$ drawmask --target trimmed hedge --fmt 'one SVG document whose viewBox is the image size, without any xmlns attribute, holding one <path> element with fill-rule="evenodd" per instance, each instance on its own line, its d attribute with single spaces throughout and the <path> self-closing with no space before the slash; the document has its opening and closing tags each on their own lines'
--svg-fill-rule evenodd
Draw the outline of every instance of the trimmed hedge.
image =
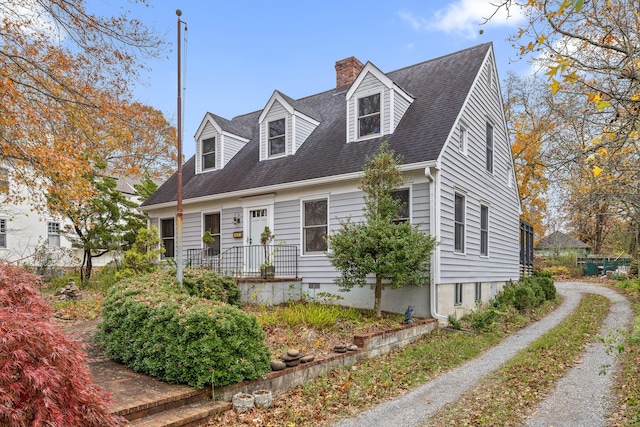
<svg viewBox="0 0 640 427">
<path fill-rule="evenodd" d="M 235 302 L 235 296 L 225 279 L 212 277 L 216 273 L 204 272 L 185 272 L 183 288 L 178 285 L 169 271 L 161 271 L 134 278 L 126 278 L 110 289 L 103 304 L 103 321 L 99 326 L 97 339 L 109 357 L 123 363 L 135 371 L 144 373 L 171 383 L 182 383 L 199 388 L 211 383 L 214 368 L 214 386 L 221 386 L 261 377 L 270 370 L 270 356 L 265 343 L 265 334 L 259 325 L 255 316 L 228 304 L 227 301 Z M 193 293 L 225 300 L 221 302 L 188 294 Z"/>
</svg>

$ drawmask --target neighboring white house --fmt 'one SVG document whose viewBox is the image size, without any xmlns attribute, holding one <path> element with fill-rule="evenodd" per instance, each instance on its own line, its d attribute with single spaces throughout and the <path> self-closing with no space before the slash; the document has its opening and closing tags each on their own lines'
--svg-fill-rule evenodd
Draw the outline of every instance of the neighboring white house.
<svg viewBox="0 0 640 427">
<path fill-rule="evenodd" d="M 26 186 L 16 184 L 12 179 L 11 170 L 3 165 L 0 169 L 0 220 L 0 260 L 7 261 L 21 265 L 61 267 L 77 265 L 78 261 L 73 252 L 71 243 L 62 232 L 70 222 L 66 219 L 46 213 L 39 212 L 34 206 L 34 202 Z M 23 196 L 22 200 L 10 203 L 5 199 L 9 190 Z"/>
<path fill-rule="evenodd" d="M 36 209 L 34 199 L 23 185 L 15 183 L 12 179 L 11 169 L 7 167 L 0 167 L 0 260 L 7 261 L 21 265 L 56 267 L 79 267 L 83 254 L 82 249 L 74 248 L 68 233 L 72 228 L 72 224 L 69 219 L 47 213 L 45 209 Z M 138 197 L 133 186 L 135 182 L 127 178 L 118 179 L 117 189 L 129 200 L 139 203 Z M 93 259 L 93 266 L 98 267 L 103 266 L 122 254 L 108 253 L 100 257 Z M 5 199 L 8 189 L 22 196 L 22 200 L 9 202 Z M 44 200 L 37 202 L 42 205 Z"/>
<path fill-rule="evenodd" d="M 339 275 L 326 258 L 327 244 L 322 237 L 338 227 L 341 220 L 362 218 L 363 194 L 357 187 L 365 159 L 375 154 L 383 140 L 403 159 L 402 169 L 408 181 L 395 195 L 407 202 L 403 217 L 439 241 L 432 258 L 431 283 L 423 287 L 409 286 L 396 290 L 384 289 L 382 310 L 404 312 L 408 304 L 415 305 L 415 316 L 445 319 L 448 314 L 459 315 L 476 305 L 477 300 L 487 301 L 506 283 L 519 278 L 520 205 L 492 45 L 488 43 L 386 73 L 369 62 L 364 65 L 354 57 L 336 62 L 337 88 L 295 100 L 276 90 L 262 110 L 235 117 L 231 121 L 207 112 L 195 136 L 196 154 L 183 165 L 183 245 L 186 262 L 193 262 L 191 255 L 203 249 L 202 236 L 207 229 L 217 238 L 213 254 L 238 254 L 238 247 L 259 245 L 259 235 L 267 224 L 276 236 L 275 243 L 282 242 L 294 249 L 295 275 L 301 280 L 303 293 L 326 292 L 343 296 L 345 305 L 372 308 L 374 292 L 368 287 L 340 293 L 333 280 Z M 151 224 L 159 229 L 169 257 L 175 255 L 177 175 L 172 176 L 140 207 L 149 214 Z M 235 270 L 241 275 L 253 275 L 259 266 L 245 255 Z M 276 276 L 291 276 L 276 264 Z"/>
</svg>

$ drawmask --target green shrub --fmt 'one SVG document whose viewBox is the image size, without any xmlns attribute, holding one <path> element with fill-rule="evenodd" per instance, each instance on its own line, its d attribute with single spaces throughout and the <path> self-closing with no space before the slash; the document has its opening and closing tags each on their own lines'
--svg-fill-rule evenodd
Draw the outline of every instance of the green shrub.
<svg viewBox="0 0 640 427">
<path fill-rule="evenodd" d="M 234 306 L 239 307 L 241 303 L 241 292 L 233 277 L 220 275 L 215 272 L 202 269 L 197 270 L 189 269 L 184 272 L 183 279 L 183 284 L 186 290 L 190 295 L 216 301 L 227 303 Z"/>
<path fill-rule="evenodd" d="M 521 286 L 517 286 L 515 290 L 515 296 L 514 307 L 521 312 L 523 312 L 532 308 L 535 307 L 536 299 L 536 295 L 534 290 L 529 286 L 523 285 Z"/>
<path fill-rule="evenodd" d="M 500 312 L 494 306 L 489 306 L 485 308 L 479 307 L 474 311 L 468 315 L 471 327 L 475 330 L 486 332 L 493 330 L 497 323 L 500 318 Z"/>
<path fill-rule="evenodd" d="M 214 386 L 221 386 L 257 378 L 270 371 L 270 356 L 264 341 L 266 336 L 254 316 L 226 303 L 189 295 L 184 287 L 179 287 L 169 272 L 160 271 L 133 278 L 125 278 L 109 290 L 103 305 L 103 321 L 100 325 L 96 338 L 109 357 L 125 364 L 135 371 L 151 375 L 171 383 L 185 383 L 193 387 L 201 387 L 211 383 L 213 369 Z M 214 279 L 199 280 L 207 275 L 194 274 L 193 283 L 214 283 Z"/>
<path fill-rule="evenodd" d="M 545 295 L 545 300 L 550 301 L 555 300 L 557 293 L 557 291 L 552 279 L 548 277 L 544 277 L 536 277 L 536 280 L 539 284 L 543 290 Z"/>
</svg>

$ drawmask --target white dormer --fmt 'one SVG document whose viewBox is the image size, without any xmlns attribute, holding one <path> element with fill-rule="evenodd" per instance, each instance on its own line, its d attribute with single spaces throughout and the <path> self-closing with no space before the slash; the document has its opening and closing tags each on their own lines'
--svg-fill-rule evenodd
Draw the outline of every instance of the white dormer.
<svg viewBox="0 0 640 427">
<path fill-rule="evenodd" d="M 413 101 L 413 97 L 401 88 L 371 63 L 366 64 L 350 87 L 346 94 L 347 108 L 347 142 L 365 140 L 393 133 L 399 122 Z"/>
<path fill-rule="evenodd" d="M 207 112 L 194 137 L 196 144 L 196 151 L 195 162 L 196 174 L 222 169 L 238 152 L 251 138 L 251 130 L 243 126 L 235 124 L 228 120 Z"/>
<path fill-rule="evenodd" d="M 312 117 L 312 113 L 306 109 L 298 102 L 276 90 L 271 97 L 259 117 L 260 143 L 260 161 L 294 154 L 307 138 L 321 122 Z"/>
</svg>

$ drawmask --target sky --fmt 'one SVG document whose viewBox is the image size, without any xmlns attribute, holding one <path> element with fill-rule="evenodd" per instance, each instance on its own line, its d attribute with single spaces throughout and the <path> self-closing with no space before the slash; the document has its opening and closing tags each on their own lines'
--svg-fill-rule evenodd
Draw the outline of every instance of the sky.
<svg viewBox="0 0 640 427">
<path fill-rule="evenodd" d="M 187 159 L 195 152 L 194 135 L 206 113 L 210 112 L 228 119 L 263 108 L 275 89 L 295 99 L 335 88 L 335 62 L 353 55 L 365 64 L 368 60 L 385 73 L 486 42 L 493 42 L 500 79 L 504 79 L 509 71 L 522 75 L 528 73 L 529 65 L 516 59 L 516 51 L 506 39 L 517 30 L 522 18 L 517 15 L 507 18 L 505 13 L 497 14 L 488 25 L 480 24 L 495 11 L 494 0 L 463 0 L 441 1 L 411 0 L 362 1 L 358 0 L 326 0 L 317 2 L 283 1 L 148 0 L 148 6 L 132 4 L 124 0 L 98 0 L 103 13 L 118 13 L 121 7 L 127 7 L 134 16 L 163 36 L 170 45 L 163 58 L 145 63 L 150 70 L 144 72 L 134 91 L 136 100 L 162 111 L 176 125 L 177 97 L 177 8 L 182 11 L 181 20 L 186 23 L 187 33 L 182 33 L 183 139 L 183 153 Z"/>
</svg>

